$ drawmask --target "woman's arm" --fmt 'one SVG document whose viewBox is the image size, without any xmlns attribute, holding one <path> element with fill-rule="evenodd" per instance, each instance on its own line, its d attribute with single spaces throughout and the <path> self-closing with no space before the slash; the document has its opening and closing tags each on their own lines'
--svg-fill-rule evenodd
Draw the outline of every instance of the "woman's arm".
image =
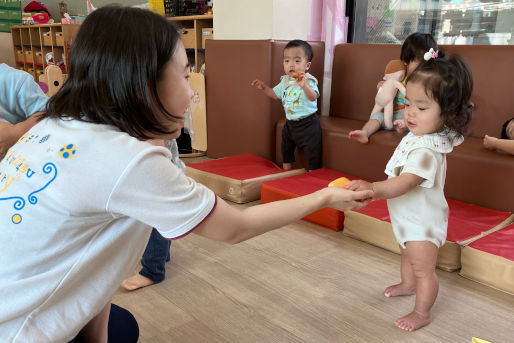
<svg viewBox="0 0 514 343">
<path fill-rule="evenodd" d="M 292 199 L 257 205 L 241 210 L 230 205 L 218 198 L 218 204 L 212 213 L 193 231 L 197 234 L 216 240 L 234 244 L 283 226 L 299 219 L 323 207 L 333 207 L 342 211 L 364 208 L 371 198 L 372 191 L 361 191 L 355 192 L 335 187 L 328 187 L 311 194 Z"/>
</svg>

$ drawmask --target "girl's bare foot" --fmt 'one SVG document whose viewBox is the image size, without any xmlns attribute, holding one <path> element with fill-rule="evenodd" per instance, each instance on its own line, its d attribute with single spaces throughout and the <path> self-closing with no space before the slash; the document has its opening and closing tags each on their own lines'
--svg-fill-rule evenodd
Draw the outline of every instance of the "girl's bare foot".
<svg viewBox="0 0 514 343">
<path fill-rule="evenodd" d="M 368 136 L 365 131 L 361 130 L 354 130 L 349 133 L 349 138 L 357 141 L 363 144 L 367 144 L 369 140 L 368 137 Z"/>
<path fill-rule="evenodd" d="M 135 275 L 123 281 L 121 285 L 124 289 L 128 291 L 132 291 L 141 288 L 154 284 L 154 282 L 150 279 L 138 273 L 138 274 Z"/>
<path fill-rule="evenodd" d="M 416 290 L 415 285 L 408 285 L 404 283 L 400 283 L 392 286 L 390 286 L 384 291 L 384 295 L 387 297 L 403 296 L 410 295 L 414 295 Z"/>
<path fill-rule="evenodd" d="M 420 314 L 414 311 L 409 314 L 396 320 L 395 325 L 400 328 L 407 331 L 414 331 L 431 323 L 432 317 L 429 313 L 425 315 Z"/>
<path fill-rule="evenodd" d="M 401 134 L 402 133 L 404 133 L 405 129 L 405 122 L 402 120 L 396 120 L 393 122 L 393 126 L 396 127 L 396 131 Z"/>
</svg>

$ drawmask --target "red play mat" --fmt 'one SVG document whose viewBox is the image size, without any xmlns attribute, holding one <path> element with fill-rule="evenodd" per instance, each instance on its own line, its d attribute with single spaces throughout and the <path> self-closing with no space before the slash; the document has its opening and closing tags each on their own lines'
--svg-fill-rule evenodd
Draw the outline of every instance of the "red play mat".
<svg viewBox="0 0 514 343">
<path fill-rule="evenodd" d="M 509 225 L 502 229 L 490 234 L 475 241 L 469 245 L 472 248 L 486 252 L 494 255 L 503 257 L 509 260 L 514 261 L 514 223 Z"/>
<path fill-rule="evenodd" d="M 275 174 L 284 172 L 284 170 L 280 168 L 270 161 L 259 156 L 248 153 L 234 156 L 201 162 L 188 164 L 187 168 L 194 168 L 206 172 L 216 174 L 222 176 L 240 180 L 252 179 L 266 175 Z"/>
<path fill-rule="evenodd" d="M 355 179 L 357 178 L 331 169 L 322 168 L 306 173 L 292 176 L 275 180 L 267 181 L 263 182 L 261 186 L 261 202 L 264 203 L 293 198 L 309 194 L 328 186 L 328 183 L 343 176 L 349 179 Z M 344 217 L 344 213 L 340 211 L 330 208 L 323 208 L 303 218 L 305 220 L 328 228 L 337 231 L 343 229 Z"/>
</svg>

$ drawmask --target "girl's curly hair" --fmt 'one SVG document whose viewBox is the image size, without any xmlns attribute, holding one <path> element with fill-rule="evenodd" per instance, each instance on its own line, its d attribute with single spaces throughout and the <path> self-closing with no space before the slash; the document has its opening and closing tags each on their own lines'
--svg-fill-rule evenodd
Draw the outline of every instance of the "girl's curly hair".
<svg viewBox="0 0 514 343">
<path fill-rule="evenodd" d="M 457 137 L 452 138 L 461 137 L 467 135 L 467 129 L 472 119 L 472 110 L 473 106 L 470 100 L 473 87 L 473 83 L 472 74 L 468 65 L 461 57 L 454 55 L 447 59 L 443 57 L 445 52 L 439 51 L 437 58 L 431 58 L 427 61 L 423 61 L 407 78 L 407 82 L 421 82 L 425 89 L 426 94 L 439 104 L 441 109 L 441 115 L 445 128 L 452 130 L 456 133 Z"/>
</svg>

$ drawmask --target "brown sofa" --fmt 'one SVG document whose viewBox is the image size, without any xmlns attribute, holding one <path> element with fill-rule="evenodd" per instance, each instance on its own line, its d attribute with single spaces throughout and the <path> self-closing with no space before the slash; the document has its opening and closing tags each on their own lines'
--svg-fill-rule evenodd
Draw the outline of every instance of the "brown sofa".
<svg viewBox="0 0 514 343">
<path fill-rule="evenodd" d="M 450 198 L 495 209 L 514 212 L 514 157 L 482 148 L 482 139 L 485 134 L 499 136 L 502 124 L 514 114 L 514 95 L 511 84 L 514 79 L 514 46 L 476 46 L 440 46 L 448 54 L 457 53 L 465 58 L 473 71 L 474 87 L 472 98 L 474 105 L 474 118 L 470 128 L 470 136 L 447 157 L 448 167 L 445 189 L 445 194 Z M 372 180 L 383 180 L 385 165 L 403 136 L 391 131 L 381 131 L 372 136 L 369 143 L 364 145 L 348 139 L 349 131 L 362 127 L 369 117 L 373 104 L 377 84 L 388 61 L 399 58 L 400 45 L 342 44 L 335 47 L 329 116 L 321 116 L 323 135 L 323 163 L 325 167 Z M 259 73 L 264 73 L 262 79 L 267 82 L 266 76 L 277 81 L 281 73 L 275 74 L 269 70 L 271 63 L 280 63 L 280 57 L 270 60 L 271 52 L 259 51 L 246 70 L 239 66 L 228 72 L 228 65 L 212 59 L 213 47 L 226 48 L 227 41 L 214 41 L 208 46 L 207 61 L 208 156 L 219 157 L 248 152 L 254 153 L 281 163 L 280 135 L 285 119 L 280 103 L 270 104 L 270 100 L 252 89 L 245 88 L 244 84 L 249 83 L 252 75 L 260 77 Z M 244 41 L 235 42 L 245 57 L 251 55 L 250 48 L 266 42 Z M 298 166 L 306 166 L 302 151 L 297 154 Z M 224 107 L 217 103 L 221 99 L 212 99 L 224 92 Z M 278 120 L 274 133 L 269 131 Z M 270 153 L 270 144 L 274 144 L 274 151 Z M 225 83 L 231 84 L 230 89 L 226 88 Z M 241 100 L 228 103 L 236 98 Z M 271 70 L 278 69 L 276 64 Z M 223 70 L 215 70 L 223 66 Z"/>
</svg>

